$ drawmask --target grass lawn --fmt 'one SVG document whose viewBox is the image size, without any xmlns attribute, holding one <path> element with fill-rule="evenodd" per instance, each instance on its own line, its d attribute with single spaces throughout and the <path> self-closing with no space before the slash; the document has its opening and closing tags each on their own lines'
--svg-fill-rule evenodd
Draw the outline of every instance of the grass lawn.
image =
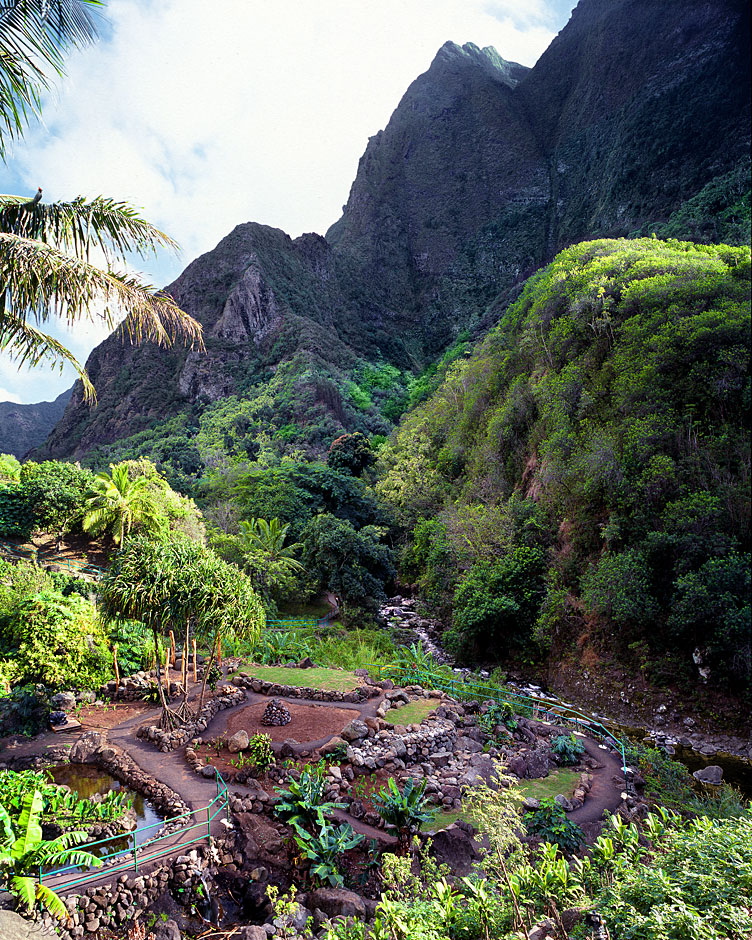
<svg viewBox="0 0 752 940">
<path fill-rule="evenodd" d="M 538 799 L 555 796 L 561 793 L 568 798 L 572 796 L 581 772 L 566 768 L 551 772 L 546 778 L 520 781 L 518 788 L 526 797 Z M 445 828 L 458 820 L 463 819 L 475 824 L 473 818 L 464 810 L 441 810 L 436 816 L 432 822 L 423 824 L 422 831 L 436 831 Z"/>
<path fill-rule="evenodd" d="M 533 780 L 524 780 L 519 783 L 518 787 L 525 796 L 539 800 L 561 794 L 568 798 L 572 797 L 580 776 L 580 771 L 567 768 L 551 771 L 547 777 Z"/>
<path fill-rule="evenodd" d="M 288 668 L 280 666 L 258 666 L 248 665 L 233 673 L 229 678 L 241 672 L 245 672 L 255 677 L 271 682 L 290 686 L 316 688 L 332 691 L 351 691 L 361 685 L 361 679 L 351 672 L 323 667 L 317 667 L 308 669 Z"/>
<path fill-rule="evenodd" d="M 396 709 L 391 707 L 386 713 L 385 721 L 394 725 L 397 724 L 404 726 L 411 724 L 420 724 L 422 720 L 438 707 L 439 701 L 435 699 L 425 699 L 415 701 Z"/>
</svg>

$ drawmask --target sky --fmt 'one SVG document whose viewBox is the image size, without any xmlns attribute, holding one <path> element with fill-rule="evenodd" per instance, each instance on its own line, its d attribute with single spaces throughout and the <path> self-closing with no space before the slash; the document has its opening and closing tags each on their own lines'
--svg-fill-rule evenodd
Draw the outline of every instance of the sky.
<svg viewBox="0 0 752 940">
<path fill-rule="evenodd" d="M 45 202 L 102 194 L 133 203 L 152 222 L 179 242 L 180 250 L 137 261 L 135 269 L 156 286 L 168 285 L 196 256 L 210 250 L 237 224 L 251 220 L 278 227 L 295 237 L 309 231 L 323 234 L 340 215 L 368 139 L 385 125 L 411 81 L 427 69 L 438 49 L 448 40 L 494 46 L 504 58 L 532 66 L 568 19 L 576 0 L 212 0 L 108 0 L 97 43 L 68 57 L 67 76 L 44 98 L 42 122 L 34 124 L 12 148 L 0 175 L 0 192 L 32 195 L 41 185 Z M 74 370 L 52 371 L 48 365 L 21 371 L 4 353 L 0 357 L 0 401 L 33 402 L 52 399 L 74 382 Z M 83 361 L 108 332 L 103 323 L 81 322 L 73 328 L 46 326 Z"/>
</svg>

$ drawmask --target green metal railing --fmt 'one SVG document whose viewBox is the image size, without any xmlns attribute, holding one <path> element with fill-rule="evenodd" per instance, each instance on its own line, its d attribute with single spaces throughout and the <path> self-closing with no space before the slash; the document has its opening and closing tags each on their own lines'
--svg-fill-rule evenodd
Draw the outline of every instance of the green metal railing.
<svg viewBox="0 0 752 940">
<path fill-rule="evenodd" d="M 621 757 L 622 769 L 625 775 L 625 784 L 628 779 L 624 744 L 603 723 L 579 710 L 548 699 L 529 696 L 486 683 L 460 680 L 413 665 L 380 665 L 374 664 L 367 667 L 376 670 L 378 679 L 387 678 L 404 685 L 415 684 L 448 692 L 453 698 L 462 699 L 492 700 L 501 705 L 507 703 L 515 708 L 516 712 L 523 715 L 527 712 L 531 717 L 542 720 L 553 719 L 574 726 L 579 731 L 601 740 L 605 746 L 611 746 Z"/>
<path fill-rule="evenodd" d="M 103 864 L 83 873 L 79 872 L 81 866 L 71 865 L 44 872 L 39 869 L 37 875 L 40 884 L 47 883 L 59 893 L 101 878 L 103 874 L 112 875 L 129 870 L 136 872 L 147 863 L 175 853 L 176 849 L 183 849 L 198 843 L 211 836 L 211 824 L 228 805 L 228 787 L 218 770 L 216 774 L 217 794 L 206 807 L 139 828 L 130 833 L 116 835 L 76 847 L 84 851 L 91 851 L 95 847 L 113 843 L 127 838 L 133 840 L 133 845 L 99 857 Z M 138 844 L 138 834 L 176 823 L 185 820 L 186 824 L 181 828 Z M 58 881 L 54 880 L 69 872 L 77 876 Z M 186 840 L 184 836 L 199 832 Z M 187 822 L 195 817 L 195 822 Z"/>
<path fill-rule="evenodd" d="M 87 563 L 82 563 L 58 557 L 53 554 L 42 556 L 36 550 L 29 552 L 22 552 L 17 547 L 0 540 L 0 555 L 4 556 L 13 561 L 31 561 L 38 564 L 52 563 L 75 574 L 84 574 L 98 579 L 104 574 L 104 570 L 98 566 Z"/>
</svg>

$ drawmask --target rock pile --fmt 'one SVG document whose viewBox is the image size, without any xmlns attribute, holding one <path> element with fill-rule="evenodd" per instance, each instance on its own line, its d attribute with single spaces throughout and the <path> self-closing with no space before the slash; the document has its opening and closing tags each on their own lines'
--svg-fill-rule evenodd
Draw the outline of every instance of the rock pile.
<svg viewBox="0 0 752 940">
<path fill-rule="evenodd" d="M 261 724 L 268 726 L 283 726 L 289 724 L 291 720 L 291 713 L 285 704 L 279 698 L 274 698 L 267 705 L 261 719 Z"/>
</svg>

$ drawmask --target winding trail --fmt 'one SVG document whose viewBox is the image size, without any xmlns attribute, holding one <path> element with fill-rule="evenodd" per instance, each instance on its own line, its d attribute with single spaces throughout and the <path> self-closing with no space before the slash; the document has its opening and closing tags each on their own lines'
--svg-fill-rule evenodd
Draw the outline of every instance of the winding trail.
<svg viewBox="0 0 752 940">
<path fill-rule="evenodd" d="M 107 741 L 121 749 L 147 774 L 176 792 L 193 811 L 203 811 L 217 795 L 216 779 L 202 777 L 189 768 L 184 756 L 185 746 L 168 753 L 163 753 L 147 742 L 135 736 L 140 725 L 154 720 L 155 711 L 134 716 L 107 730 Z M 587 753 L 599 765 L 592 770 L 592 787 L 583 806 L 569 813 L 569 818 L 583 828 L 590 842 L 598 834 L 604 811 L 614 811 L 621 802 L 624 780 L 620 761 L 613 753 L 590 738 L 582 738 Z M 3 757 L 43 755 L 48 746 L 72 743 L 79 737 L 79 732 L 60 734 L 46 733 L 12 748 L 13 754 L 3 752 Z M 286 700 L 291 703 L 352 711 L 354 718 L 375 717 L 384 694 L 361 703 L 329 702 L 295 698 Z M 204 739 L 223 734 L 232 716 L 239 710 L 260 702 L 268 701 L 269 697 L 246 690 L 246 701 L 216 714 L 203 734 Z M 179 830 L 159 844 L 164 850 L 159 858 L 146 864 L 139 863 L 138 874 L 148 872 L 166 859 L 184 854 L 193 846 L 186 846 Z M 338 821 L 350 823 L 355 831 L 388 846 L 397 843 L 394 837 L 339 810 L 333 814 Z M 124 872 L 113 872 L 105 868 L 94 878 L 86 883 L 86 887 L 107 884 Z M 318 740 L 300 743 L 293 748 L 297 751 L 318 749 L 337 735 L 330 734 Z M 238 784 L 230 784 L 228 796 L 251 797 L 257 792 L 254 788 Z M 211 824 L 211 835 L 217 838 L 224 830 L 223 820 L 218 816 Z M 74 893 L 78 888 L 62 889 L 62 894 Z"/>
</svg>

